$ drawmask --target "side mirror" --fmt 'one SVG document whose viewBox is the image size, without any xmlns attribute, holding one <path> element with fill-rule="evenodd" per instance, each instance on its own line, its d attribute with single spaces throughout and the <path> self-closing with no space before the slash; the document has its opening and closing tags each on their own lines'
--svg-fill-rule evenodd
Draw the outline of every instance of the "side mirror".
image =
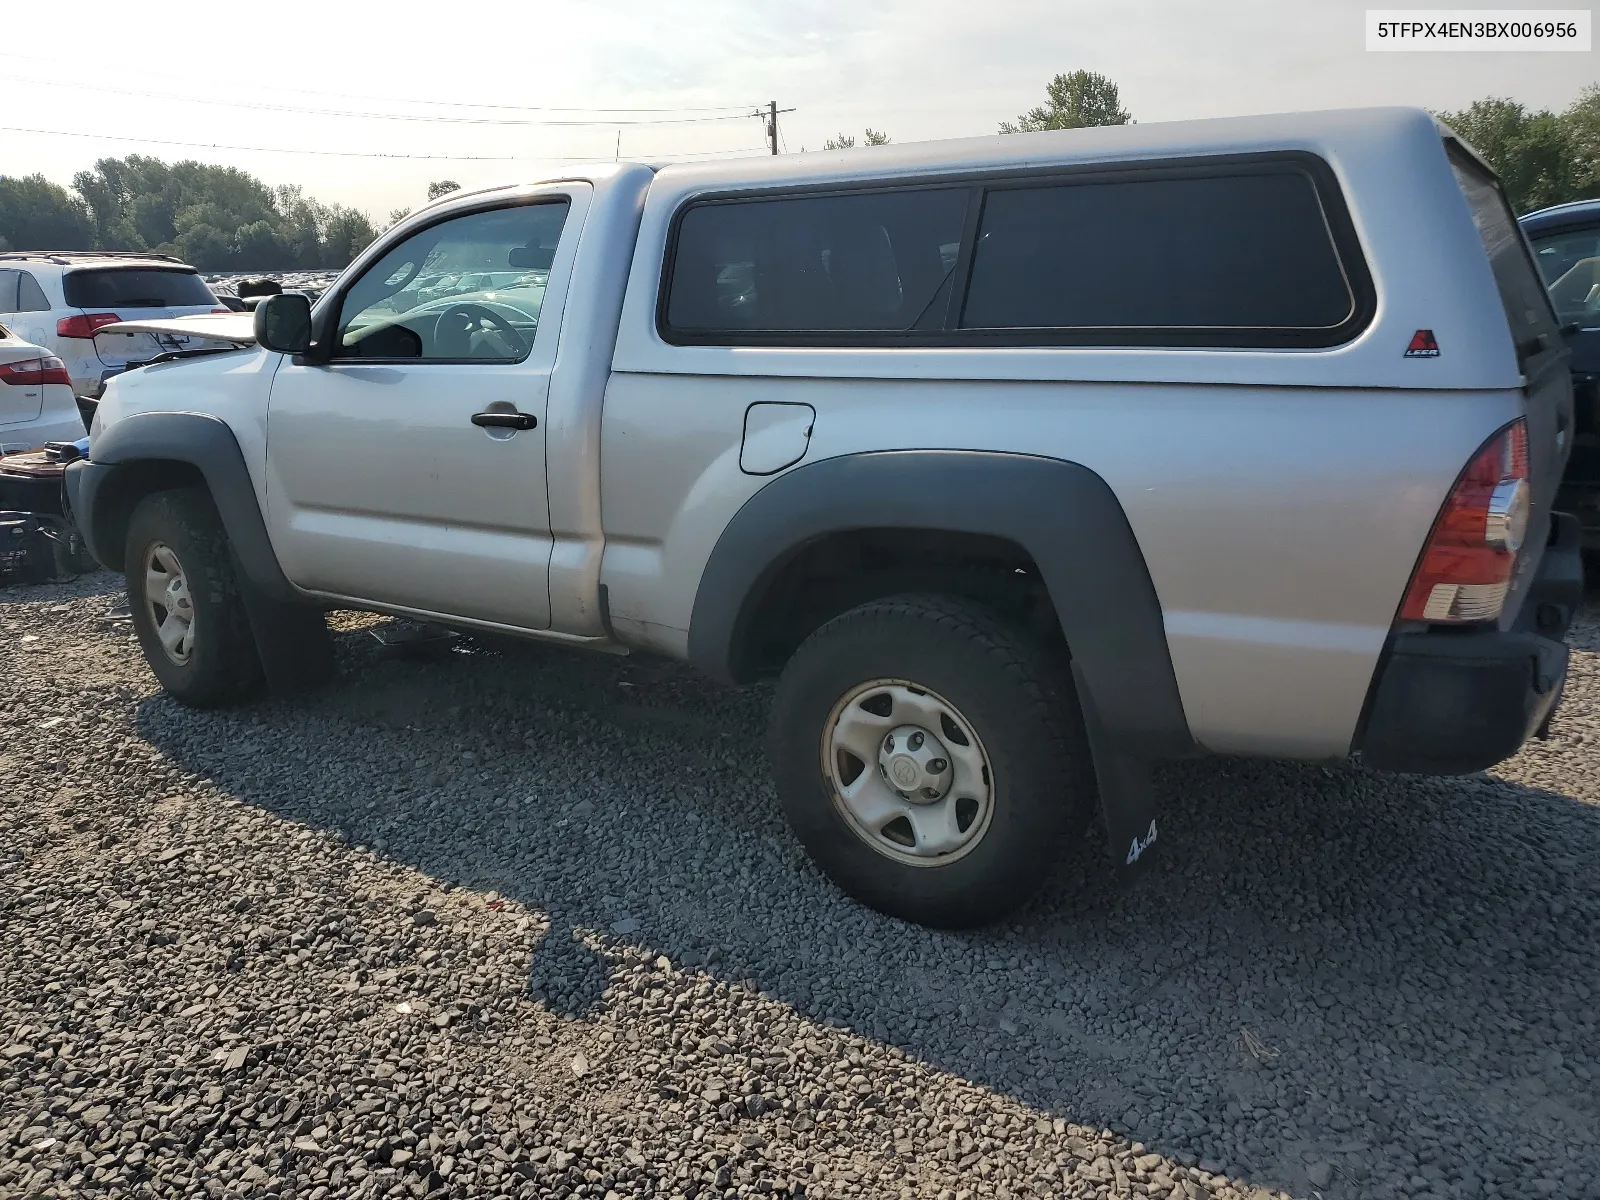
<svg viewBox="0 0 1600 1200">
<path fill-rule="evenodd" d="M 309 348 L 312 339 L 311 306 L 309 298 L 299 293 L 286 293 L 265 297 L 254 309 L 254 332 L 258 344 L 268 350 L 289 354 L 303 354 Z"/>
</svg>

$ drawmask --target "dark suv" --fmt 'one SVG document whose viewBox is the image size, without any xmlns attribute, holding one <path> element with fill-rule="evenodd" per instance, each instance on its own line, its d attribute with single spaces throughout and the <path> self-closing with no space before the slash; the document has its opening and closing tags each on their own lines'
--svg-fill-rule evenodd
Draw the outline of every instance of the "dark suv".
<svg viewBox="0 0 1600 1200">
<path fill-rule="evenodd" d="M 1574 442 L 1556 508 L 1577 514 L 1583 525 L 1585 549 L 1600 550 L 1600 198 L 1555 206 L 1523 216 L 1519 221 L 1533 248 L 1536 261 L 1572 351 L 1571 366 L 1574 378 L 1575 420 Z"/>
</svg>

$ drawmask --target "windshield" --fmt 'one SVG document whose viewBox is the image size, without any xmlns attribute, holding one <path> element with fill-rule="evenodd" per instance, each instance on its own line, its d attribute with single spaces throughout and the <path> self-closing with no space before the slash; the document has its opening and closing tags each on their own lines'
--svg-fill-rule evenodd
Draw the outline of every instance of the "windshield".
<svg viewBox="0 0 1600 1200">
<path fill-rule="evenodd" d="M 64 296 L 68 306 L 84 309 L 107 310 L 137 308 L 214 307 L 216 300 L 202 279 L 193 271 L 182 269 L 116 267 L 73 271 L 64 276 Z"/>
</svg>

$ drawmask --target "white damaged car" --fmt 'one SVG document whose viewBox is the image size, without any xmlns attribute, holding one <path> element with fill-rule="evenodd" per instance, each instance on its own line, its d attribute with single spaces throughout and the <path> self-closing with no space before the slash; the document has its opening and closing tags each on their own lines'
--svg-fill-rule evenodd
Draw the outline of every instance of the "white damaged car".
<svg viewBox="0 0 1600 1200">
<path fill-rule="evenodd" d="M 69 378 L 68 369 L 60 358 L 0 326 L 0 454 L 18 453 L 40 449 L 49 441 L 77 441 L 84 436 L 85 428 Z"/>
</svg>

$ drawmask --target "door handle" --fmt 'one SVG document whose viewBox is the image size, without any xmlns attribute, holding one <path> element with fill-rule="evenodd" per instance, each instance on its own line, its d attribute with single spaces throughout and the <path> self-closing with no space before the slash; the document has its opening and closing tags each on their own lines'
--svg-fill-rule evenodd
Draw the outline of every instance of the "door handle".
<svg viewBox="0 0 1600 1200">
<path fill-rule="evenodd" d="M 477 426 L 487 428 L 503 428 L 515 430 L 529 430 L 537 427 L 537 420 L 534 415 L 515 411 L 487 411 L 474 414 L 470 421 Z"/>
</svg>

